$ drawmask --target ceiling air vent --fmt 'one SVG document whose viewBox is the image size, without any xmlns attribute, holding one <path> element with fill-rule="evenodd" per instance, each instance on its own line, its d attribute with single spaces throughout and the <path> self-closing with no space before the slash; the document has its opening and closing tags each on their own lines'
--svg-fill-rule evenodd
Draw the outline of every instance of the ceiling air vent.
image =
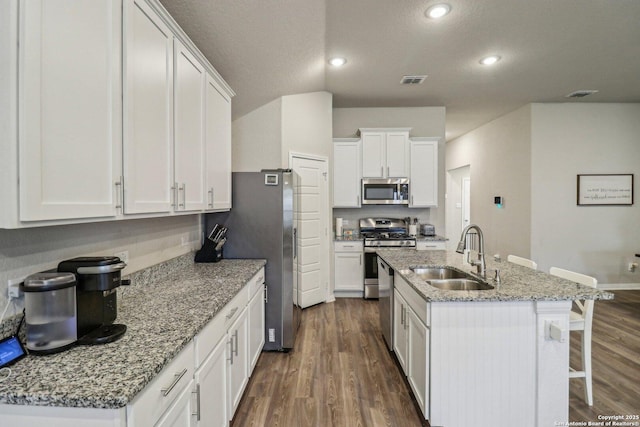
<svg viewBox="0 0 640 427">
<path fill-rule="evenodd" d="M 427 77 L 427 75 L 405 75 L 401 80 L 401 84 L 406 85 L 411 85 L 420 84 L 424 82 L 424 81 Z"/>
<path fill-rule="evenodd" d="M 565 96 L 567 98 L 582 98 L 587 96 L 598 92 L 598 90 L 580 90 L 573 92 Z"/>
</svg>

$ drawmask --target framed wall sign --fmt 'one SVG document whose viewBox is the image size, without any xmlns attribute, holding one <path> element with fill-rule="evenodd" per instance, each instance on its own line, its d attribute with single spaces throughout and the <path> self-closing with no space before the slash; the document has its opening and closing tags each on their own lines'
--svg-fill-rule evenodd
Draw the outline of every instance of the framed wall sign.
<svg viewBox="0 0 640 427">
<path fill-rule="evenodd" d="M 634 192 L 633 189 L 634 174 L 582 174 L 577 176 L 577 205 L 633 205 Z"/>
</svg>

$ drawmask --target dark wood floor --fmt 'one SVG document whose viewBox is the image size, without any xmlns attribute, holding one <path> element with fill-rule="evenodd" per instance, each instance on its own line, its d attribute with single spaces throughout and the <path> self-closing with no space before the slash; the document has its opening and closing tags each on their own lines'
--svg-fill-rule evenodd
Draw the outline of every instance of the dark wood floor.
<svg viewBox="0 0 640 427">
<path fill-rule="evenodd" d="M 594 308 L 592 347 L 592 367 L 594 404 L 591 408 L 584 402 L 584 380 L 573 378 L 570 382 L 570 421 L 598 421 L 598 415 L 640 415 L 640 291 L 613 291 L 615 299 L 611 301 L 596 301 Z M 571 366 L 580 367 L 580 337 L 579 333 L 571 338 Z"/>
<path fill-rule="evenodd" d="M 256 426 L 293 427 L 389 426 L 416 427 L 428 425 L 422 421 L 407 384 L 381 338 L 376 301 L 357 299 L 338 299 L 335 303 L 323 304 L 304 310 L 302 324 L 294 349 L 288 353 L 262 353 L 233 421 L 232 427 Z M 577 379 L 570 381 L 570 421 L 598 421 L 598 415 L 629 415 L 640 414 L 640 291 L 616 291 L 615 301 L 599 301 L 595 303 L 593 345 L 593 370 L 594 404 L 591 408 L 584 403 L 582 381 Z M 579 340 L 576 336 L 571 343 L 572 363 L 579 365 Z"/>
</svg>

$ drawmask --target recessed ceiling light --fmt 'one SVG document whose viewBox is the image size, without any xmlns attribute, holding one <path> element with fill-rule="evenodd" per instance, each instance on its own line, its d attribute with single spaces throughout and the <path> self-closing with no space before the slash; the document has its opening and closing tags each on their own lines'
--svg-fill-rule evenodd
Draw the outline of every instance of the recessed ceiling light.
<svg viewBox="0 0 640 427">
<path fill-rule="evenodd" d="M 347 61 L 345 58 L 341 57 L 334 57 L 329 60 L 329 64 L 335 67 L 339 67 L 345 65 Z"/>
<path fill-rule="evenodd" d="M 438 19 L 443 17 L 448 14 L 451 10 L 451 5 L 444 3 L 440 4 L 436 4 L 428 8 L 425 13 L 426 16 L 432 19 Z"/>
<path fill-rule="evenodd" d="M 500 56 L 496 55 L 493 55 L 482 58 L 479 62 L 480 62 L 480 64 L 489 66 L 494 64 L 498 62 L 501 58 Z"/>
</svg>

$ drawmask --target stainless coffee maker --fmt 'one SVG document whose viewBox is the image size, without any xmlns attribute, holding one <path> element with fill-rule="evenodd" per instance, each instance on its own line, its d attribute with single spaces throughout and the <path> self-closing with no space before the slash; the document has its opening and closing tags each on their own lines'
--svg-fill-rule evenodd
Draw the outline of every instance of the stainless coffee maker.
<svg viewBox="0 0 640 427">
<path fill-rule="evenodd" d="M 122 324 L 113 324 L 117 316 L 117 295 L 116 290 L 121 284 L 121 272 L 127 265 L 117 257 L 109 256 L 101 257 L 80 257 L 62 261 L 58 266 L 58 272 L 74 273 L 77 281 L 76 292 L 77 318 L 77 328 L 78 344 L 100 344 L 114 341 L 122 336 L 126 330 L 126 326 Z"/>
<path fill-rule="evenodd" d="M 21 285 L 21 289 L 24 293 L 25 301 L 26 347 L 32 353 L 48 354 L 65 350 L 76 344 L 77 338 L 76 276 L 72 273 L 42 272 L 28 276 Z"/>
</svg>

